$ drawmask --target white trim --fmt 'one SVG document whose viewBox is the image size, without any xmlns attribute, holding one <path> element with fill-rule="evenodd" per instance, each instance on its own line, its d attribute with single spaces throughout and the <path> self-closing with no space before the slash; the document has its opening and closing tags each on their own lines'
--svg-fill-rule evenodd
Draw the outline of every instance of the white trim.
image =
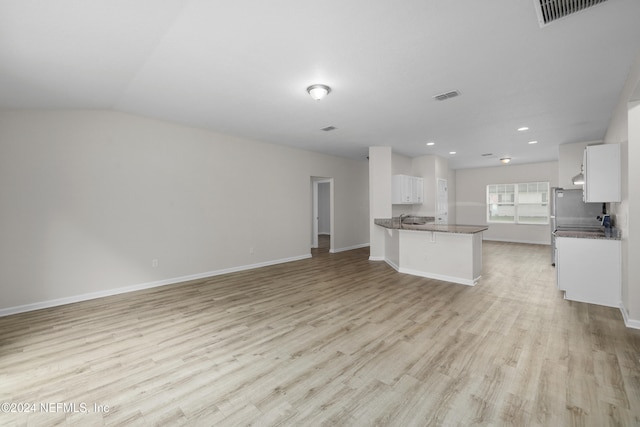
<svg viewBox="0 0 640 427">
<path fill-rule="evenodd" d="M 200 279 L 242 271 L 295 261 L 311 258 L 311 253 L 297 256 L 254 264 L 235 267 L 190 275 L 134 285 L 67 297 L 0 309 L 0 317 L 47 308 L 58 306 L 115 295 L 157 287 Z"/>
<path fill-rule="evenodd" d="M 528 244 L 545 245 L 550 246 L 551 244 L 552 243 L 548 242 L 530 241 L 524 240 L 504 239 L 496 238 L 485 238 L 483 235 L 483 241 L 494 241 L 498 242 L 515 243 Z"/>
<path fill-rule="evenodd" d="M 364 243 L 366 244 L 361 244 L 343 248 L 334 249 L 330 250 L 330 253 L 335 253 L 347 251 L 357 249 L 368 247 L 371 245 L 368 243 Z"/>
<path fill-rule="evenodd" d="M 334 179 L 330 177 L 323 177 L 311 176 L 312 184 L 312 212 L 311 249 L 318 248 L 318 236 L 319 232 L 318 215 L 318 184 L 323 183 L 328 183 L 330 186 L 329 204 L 330 212 L 330 219 L 329 217 L 330 226 L 329 235 L 334 235 L 334 225 L 335 221 L 334 218 L 335 214 L 334 207 Z M 334 239 L 331 239 L 330 244 L 330 253 L 334 253 L 333 247 L 334 243 Z"/>
<path fill-rule="evenodd" d="M 388 259 L 384 258 L 383 260 L 396 271 L 400 271 L 399 268 L 399 266 L 395 264 L 395 263 Z"/>
<path fill-rule="evenodd" d="M 590 300 L 583 298 L 575 297 L 571 295 L 571 292 L 567 292 L 567 290 L 564 290 L 564 299 L 570 301 L 578 302 L 583 303 L 603 306 L 615 308 L 619 306 L 619 304 L 617 303 L 606 303 L 608 302 Z"/>
<path fill-rule="evenodd" d="M 482 276 L 479 276 L 473 280 L 464 279 L 450 276 L 436 274 L 430 273 L 426 273 L 422 271 L 404 268 L 401 268 L 397 265 L 388 259 L 384 258 L 383 260 L 390 266 L 399 273 L 408 274 L 416 276 L 428 278 L 460 284 L 470 286 L 474 286 Z"/>
<path fill-rule="evenodd" d="M 626 310 L 622 304 L 620 304 L 620 310 L 622 314 L 624 321 L 626 327 L 636 329 L 640 329 L 640 320 L 630 319 Z"/>
<path fill-rule="evenodd" d="M 519 186 L 525 184 L 546 184 L 546 192 L 549 196 L 551 188 L 549 181 L 539 181 L 535 182 L 514 183 L 494 184 L 487 184 L 486 189 L 485 208 L 486 220 L 488 224 L 504 224 L 527 225 L 549 225 L 550 221 L 550 203 L 546 204 L 546 223 L 533 222 L 519 221 L 519 207 L 525 205 L 534 205 L 538 206 L 542 205 L 542 202 L 538 203 L 522 203 L 518 201 L 519 197 Z M 513 194 L 514 198 L 514 202 L 501 202 L 493 203 L 498 205 L 513 206 L 514 208 L 514 221 L 491 221 L 490 216 L 490 211 L 492 203 L 489 200 L 490 190 L 489 192 L 490 187 L 496 187 L 501 185 L 513 185 L 514 189 Z"/>
<path fill-rule="evenodd" d="M 385 261 L 385 258 L 382 256 L 370 256 L 369 259 L 369 261 Z"/>
<path fill-rule="evenodd" d="M 426 273 L 422 271 L 403 268 L 399 268 L 398 272 L 428 278 L 460 284 L 470 286 L 475 286 L 480 278 L 480 276 L 472 280 L 449 276 L 430 273 Z"/>
<path fill-rule="evenodd" d="M 318 237 L 318 222 L 319 224 L 318 215 L 318 194 L 319 190 L 318 187 L 319 181 L 313 177 L 311 177 L 312 181 L 312 237 L 311 248 L 316 250 L 319 246 Z"/>
</svg>

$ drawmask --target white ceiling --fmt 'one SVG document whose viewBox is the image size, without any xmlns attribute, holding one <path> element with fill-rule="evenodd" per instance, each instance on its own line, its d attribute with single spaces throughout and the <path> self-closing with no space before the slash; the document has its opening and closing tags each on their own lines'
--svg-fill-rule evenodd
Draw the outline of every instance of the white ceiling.
<svg viewBox="0 0 640 427">
<path fill-rule="evenodd" d="M 327 0 L 320 2 L 293 0 L 48 0 L 0 0 L 0 108 L 110 109 L 178 122 L 254 139 L 364 160 L 371 145 L 393 146 L 394 151 L 413 157 L 432 153 L 448 158 L 452 168 L 495 166 L 503 155 L 513 157 L 513 164 L 557 160 L 558 144 L 602 140 L 632 62 L 640 49 L 640 0 L 612 0 L 540 28 L 532 0 L 401 0 Z M 314 102 L 306 92 L 307 85 L 325 83 L 333 89 L 326 99 Z M 433 95 L 458 89 L 462 96 L 442 102 L 433 100 Z M 336 126 L 335 132 L 320 131 L 327 126 Z M 519 126 L 529 126 L 528 132 L 516 132 Z M 426 141 L 435 141 L 435 147 L 425 147 Z"/>
</svg>

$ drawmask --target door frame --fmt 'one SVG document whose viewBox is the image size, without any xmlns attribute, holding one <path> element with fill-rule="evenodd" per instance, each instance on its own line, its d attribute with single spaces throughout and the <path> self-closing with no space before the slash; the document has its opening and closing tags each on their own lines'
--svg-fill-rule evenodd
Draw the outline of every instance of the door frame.
<svg viewBox="0 0 640 427">
<path fill-rule="evenodd" d="M 441 178 L 437 178 L 436 183 L 436 208 L 435 212 L 436 216 L 436 223 L 448 223 L 448 184 L 447 179 Z M 441 188 L 441 183 L 444 183 L 444 200 L 442 199 Z"/>
<path fill-rule="evenodd" d="M 312 225 L 311 234 L 311 248 L 318 248 L 318 207 L 319 203 L 318 194 L 318 185 L 321 183 L 329 183 L 330 187 L 329 207 L 330 209 L 330 252 L 333 253 L 334 249 L 334 191 L 334 182 L 333 178 L 325 177 L 319 177 L 311 176 L 312 190 L 312 204 L 311 215 L 312 213 L 311 221 Z"/>
</svg>

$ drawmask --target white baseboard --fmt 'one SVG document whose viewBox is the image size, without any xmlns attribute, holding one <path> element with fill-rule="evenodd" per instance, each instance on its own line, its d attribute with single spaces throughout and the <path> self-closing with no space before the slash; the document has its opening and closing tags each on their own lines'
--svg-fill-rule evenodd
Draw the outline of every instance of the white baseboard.
<svg viewBox="0 0 640 427">
<path fill-rule="evenodd" d="M 385 260 L 384 256 L 370 256 L 369 259 L 369 261 L 385 261 Z"/>
<path fill-rule="evenodd" d="M 383 257 L 383 261 L 384 261 L 395 270 L 398 271 L 400 271 L 400 269 L 398 265 L 388 259 L 384 258 Z"/>
<path fill-rule="evenodd" d="M 640 329 L 640 320 L 630 319 L 626 310 L 622 304 L 620 306 L 620 310 L 622 314 L 624 321 L 626 327 L 636 329 Z"/>
<path fill-rule="evenodd" d="M 466 279 L 450 276 L 430 273 L 426 273 L 422 271 L 403 268 L 398 270 L 399 272 L 416 276 L 434 279 L 449 282 L 470 286 L 475 286 L 480 278 L 480 276 L 472 280 L 470 279 Z"/>
<path fill-rule="evenodd" d="M 366 244 L 362 244 L 348 247 L 330 250 L 330 253 L 335 253 L 347 251 L 357 249 L 368 247 L 371 245 L 368 243 L 364 243 Z"/>
<path fill-rule="evenodd" d="M 33 303 L 0 309 L 0 317 L 52 307 L 99 298 L 131 292 L 152 288 L 216 276 L 226 274 L 253 269 L 305 259 L 310 258 L 312 254 L 306 254 L 293 257 L 253 264 L 212 271 L 140 284 L 78 295 Z"/>
<path fill-rule="evenodd" d="M 439 280 L 444 281 L 471 286 L 475 286 L 480 278 L 480 276 L 473 280 L 469 280 L 455 277 L 430 273 L 426 273 L 422 271 L 404 268 L 401 268 L 390 260 L 385 258 L 384 261 L 395 270 L 400 273 Z"/>
<path fill-rule="evenodd" d="M 487 238 L 483 236 L 483 241 L 494 241 L 498 242 L 515 243 L 530 244 L 541 245 L 545 245 L 550 246 L 550 242 L 528 241 L 527 240 L 507 239 L 491 238 Z"/>
</svg>

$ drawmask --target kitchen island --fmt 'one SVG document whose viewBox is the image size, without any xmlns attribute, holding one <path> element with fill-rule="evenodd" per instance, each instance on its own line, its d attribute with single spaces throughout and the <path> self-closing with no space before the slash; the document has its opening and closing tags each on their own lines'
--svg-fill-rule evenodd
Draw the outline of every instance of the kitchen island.
<svg viewBox="0 0 640 427">
<path fill-rule="evenodd" d="M 439 224 L 417 220 L 402 221 L 400 217 L 388 218 L 375 219 L 374 223 L 379 226 L 385 228 L 385 252 L 384 261 L 399 272 L 472 286 L 476 284 L 481 277 L 482 263 L 482 232 L 489 228 L 482 226 L 447 224 Z"/>
</svg>

